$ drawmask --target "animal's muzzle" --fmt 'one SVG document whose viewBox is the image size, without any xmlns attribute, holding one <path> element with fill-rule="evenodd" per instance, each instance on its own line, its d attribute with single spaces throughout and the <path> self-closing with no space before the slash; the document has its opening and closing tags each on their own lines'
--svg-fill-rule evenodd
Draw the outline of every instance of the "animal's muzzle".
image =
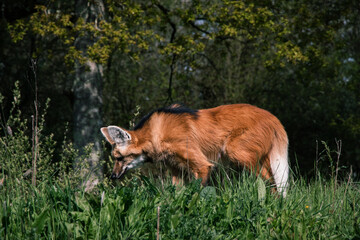
<svg viewBox="0 0 360 240">
<path fill-rule="evenodd" d="M 117 179 L 118 178 L 118 174 L 112 173 L 110 178 L 113 179 Z"/>
<path fill-rule="evenodd" d="M 126 166 L 124 169 L 123 167 L 123 169 L 120 173 L 116 173 L 114 172 L 111 174 L 110 178 L 114 180 L 115 179 L 121 179 L 124 175 L 127 170 Z"/>
</svg>

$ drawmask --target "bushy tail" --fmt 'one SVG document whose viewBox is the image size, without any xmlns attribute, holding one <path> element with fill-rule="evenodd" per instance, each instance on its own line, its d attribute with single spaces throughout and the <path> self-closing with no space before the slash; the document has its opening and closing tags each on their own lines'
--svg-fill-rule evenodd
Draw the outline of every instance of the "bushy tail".
<svg viewBox="0 0 360 240">
<path fill-rule="evenodd" d="M 286 134 L 281 137 L 277 136 L 274 140 L 274 143 L 271 150 L 269 155 L 270 157 L 270 164 L 272 173 L 277 189 L 278 192 L 282 193 L 283 197 L 286 197 L 288 187 L 289 183 L 288 182 L 289 174 L 288 151 L 288 140 Z"/>
</svg>

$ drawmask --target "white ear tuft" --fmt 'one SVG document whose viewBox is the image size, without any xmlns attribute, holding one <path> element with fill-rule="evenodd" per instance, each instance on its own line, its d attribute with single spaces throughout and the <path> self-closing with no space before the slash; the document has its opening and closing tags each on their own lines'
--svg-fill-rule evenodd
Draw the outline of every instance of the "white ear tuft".
<svg viewBox="0 0 360 240">
<path fill-rule="evenodd" d="M 117 144 L 125 144 L 126 142 L 131 140 L 131 135 L 126 131 L 116 126 L 108 126 L 107 128 L 110 138 Z"/>
</svg>

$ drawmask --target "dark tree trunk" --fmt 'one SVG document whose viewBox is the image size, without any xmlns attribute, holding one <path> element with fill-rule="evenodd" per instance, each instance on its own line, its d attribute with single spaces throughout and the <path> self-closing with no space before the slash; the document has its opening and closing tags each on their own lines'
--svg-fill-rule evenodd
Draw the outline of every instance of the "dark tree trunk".
<svg viewBox="0 0 360 240">
<path fill-rule="evenodd" d="M 76 67 L 75 78 L 73 89 L 74 93 L 74 137 L 75 147 L 81 151 L 88 144 L 93 143 L 92 151 L 88 159 L 89 167 L 88 169 L 82 172 L 84 179 L 84 183 L 87 190 L 92 189 L 99 181 L 102 175 L 102 167 L 100 163 L 101 144 L 100 127 L 102 127 L 102 116 L 101 112 L 102 100 L 102 83 L 103 73 L 102 66 L 89 60 L 84 64 L 77 63 Z M 76 2 L 76 16 L 84 19 L 86 23 L 98 24 L 104 15 L 104 5 L 101 0 L 89 1 L 81 0 Z M 76 48 L 85 54 L 88 47 L 94 44 L 96 40 L 92 36 L 87 35 L 79 37 L 76 41 Z M 78 167 L 83 163 L 77 162 L 75 167 Z"/>
</svg>

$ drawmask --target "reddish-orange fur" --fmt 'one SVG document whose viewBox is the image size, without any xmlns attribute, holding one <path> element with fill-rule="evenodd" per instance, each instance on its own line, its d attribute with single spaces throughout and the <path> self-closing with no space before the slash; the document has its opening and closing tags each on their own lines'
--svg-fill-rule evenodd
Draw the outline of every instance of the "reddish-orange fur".
<svg viewBox="0 0 360 240">
<path fill-rule="evenodd" d="M 215 108 L 198 110 L 196 116 L 189 113 L 176 114 L 160 112 L 154 112 L 141 128 L 134 131 L 125 131 L 131 136 L 131 140 L 124 146 L 119 146 L 115 144 L 112 153 L 115 158 L 124 157 L 124 163 L 117 163 L 113 171 L 118 174 L 125 163 L 136 155 L 144 154 L 154 161 L 165 161 L 171 169 L 174 176 L 174 183 L 179 175 L 179 169 L 189 169 L 196 178 L 201 178 L 203 185 L 207 182 L 211 169 L 220 158 L 225 158 L 232 162 L 261 173 L 264 179 L 270 179 L 273 175 L 270 166 L 270 153 L 276 145 L 283 145 L 287 152 L 288 139 L 284 128 L 278 119 L 267 111 L 248 104 L 236 104 L 232 105 L 223 105 Z M 107 130 L 103 127 L 102 132 L 111 144 L 115 143 L 111 138 L 106 136 Z"/>
</svg>

